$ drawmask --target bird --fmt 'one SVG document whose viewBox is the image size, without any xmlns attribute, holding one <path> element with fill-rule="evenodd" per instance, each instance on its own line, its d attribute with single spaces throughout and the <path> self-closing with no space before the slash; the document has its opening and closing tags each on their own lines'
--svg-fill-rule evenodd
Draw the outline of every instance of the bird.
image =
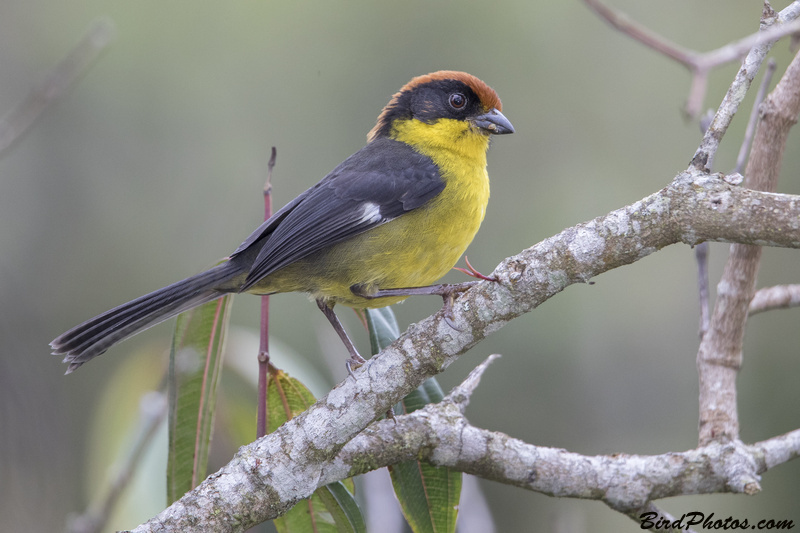
<svg viewBox="0 0 800 533">
<path fill-rule="evenodd" d="M 229 257 L 210 269 L 113 308 L 61 334 L 50 343 L 54 355 L 62 355 L 70 373 L 118 343 L 150 327 L 190 309 L 228 294 L 245 292 L 260 295 L 290 292 L 307 293 L 318 305 L 348 349 L 347 372 L 365 363 L 333 311 L 335 304 L 359 309 L 389 306 L 415 294 L 451 295 L 450 290 L 432 284 L 453 268 L 475 236 L 485 216 L 489 195 L 487 152 L 492 136 L 514 133 L 514 127 L 502 112 L 502 103 L 496 92 L 479 78 L 464 72 L 444 70 L 413 78 L 391 97 L 367 136 L 367 144 L 345 160 L 320 181 L 265 220 Z"/>
</svg>

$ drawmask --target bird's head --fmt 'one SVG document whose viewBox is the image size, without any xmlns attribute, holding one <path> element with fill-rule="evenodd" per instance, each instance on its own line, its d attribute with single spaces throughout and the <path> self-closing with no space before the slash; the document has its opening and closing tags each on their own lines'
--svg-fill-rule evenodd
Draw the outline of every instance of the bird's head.
<svg viewBox="0 0 800 533">
<path fill-rule="evenodd" d="M 391 137 L 413 145 L 422 144 L 458 143 L 460 139 L 476 142 L 488 147 L 488 137 L 493 134 L 506 134 L 515 132 L 513 126 L 501 112 L 502 104 L 496 92 L 477 77 L 459 71 L 439 71 L 427 75 L 415 77 L 396 93 L 382 111 L 375 126 L 368 135 L 368 142 L 380 137 Z"/>
</svg>

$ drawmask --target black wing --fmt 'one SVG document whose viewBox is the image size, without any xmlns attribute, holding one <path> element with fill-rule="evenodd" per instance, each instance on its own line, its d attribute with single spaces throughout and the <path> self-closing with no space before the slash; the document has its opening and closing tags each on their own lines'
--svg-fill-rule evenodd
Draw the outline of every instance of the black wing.
<svg viewBox="0 0 800 533">
<path fill-rule="evenodd" d="M 264 277 L 277 270 L 322 249 L 357 235 L 419 207 L 438 195 L 446 187 L 432 159 L 416 152 L 404 143 L 381 137 L 370 143 L 347 159 L 316 185 L 303 193 L 276 213 L 243 242 L 231 257 L 259 249 L 245 282 L 240 290 L 245 291 Z"/>
</svg>

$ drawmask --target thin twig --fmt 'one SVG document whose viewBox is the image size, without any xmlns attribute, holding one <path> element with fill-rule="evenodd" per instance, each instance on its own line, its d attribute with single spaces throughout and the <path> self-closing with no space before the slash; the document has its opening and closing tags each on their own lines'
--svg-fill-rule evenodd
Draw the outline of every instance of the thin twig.
<svg viewBox="0 0 800 533">
<path fill-rule="evenodd" d="M 769 42 L 773 43 L 786 36 L 800 32 L 800 20 L 795 19 L 790 22 L 771 26 L 764 30 L 750 35 L 727 45 L 712 51 L 700 54 L 696 58 L 695 68 L 699 71 L 707 72 L 716 67 L 739 60 L 754 47 Z"/>
<path fill-rule="evenodd" d="M 459 385 L 452 390 L 444 399 L 457 405 L 463 413 L 468 404 L 471 396 L 479 384 L 482 377 L 488 366 L 501 356 L 500 354 L 492 354 L 479 365 L 471 371 L 467 378 Z"/>
<path fill-rule="evenodd" d="M 47 107 L 64 94 L 89 68 L 113 39 L 115 31 L 113 22 L 107 18 L 101 18 L 93 23 L 85 35 L 58 64 L 48 71 L 41 81 L 34 86 L 24 100 L 11 109 L 0 121 L 0 155 L 4 154 L 31 126 Z"/>
<path fill-rule="evenodd" d="M 787 433 L 754 444 L 749 447 L 753 455 L 759 461 L 758 468 L 759 475 L 777 466 L 800 457 L 800 428 Z"/>
<path fill-rule="evenodd" d="M 128 484 L 139 463 L 144 452 L 152 441 L 167 412 L 167 402 L 164 392 L 151 391 L 144 395 L 140 402 L 140 431 L 137 439 L 128 457 L 116 473 L 103 499 L 89 508 L 84 514 L 74 519 L 67 530 L 71 533 L 93 533 L 103 531 L 110 516 L 123 491 Z"/>
<path fill-rule="evenodd" d="M 261 319 L 260 344 L 258 356 L 258 396 L 256 437 L 260 438 L 266 434 L 267 420 L 266 409 L 267 387 L 269 364 L 269 295 L 263 295 L 261 299 Z M 263 189 L 265 221 L 272 216 L 271 182 L 273 169 L 276 161 L 276 149 L 273 145 L 267 169 L 267 178 Z"/>
<path fill-rule="evenodd" d="M 699 244 L 695 248 L 695 257 L 697 266 L 698 294 L 700 309 L 699 339 L 702 339 L 708 329 L 710 321 L 710 297 L 708 267 L 709 243 L 704 242 Z"/>
<path fill-rule="evenodd" d="M 691 85 L 685 108 L 685 114 L 693 119 L 699 113 L 706 93 L 708 75 L 711 70 L 722 65 L 739 60 L 755 47 L 765 55 L 774 42 L 785 36 L 795 34 L 800 31 L 800 20 L 795 20 L 800 12 L 800 8 L 796 2 L 785 9 L 777 16 L 770 9 L 762 21 L 762 30 L 710 52 L 700 53 L 680 46 L 634 21 L 625 14 L 605 5 L 598 0 L 583 0 L 591 9 L 615 28 L 639 42 L 680 63 L 689 69 L 692 75 Z M 758 69 L 758 64 L 750 62 L 749 67 L 753 77 Z"/>
<path fill-rule="evenodd" d="M 707 163 L 715 154 L 723 137 L 761 65 L 775 40 L 767 40 L 758 43 L 752 48 L 745 58 L 706 132 L 701 143 L 692 159 L 692 166 L 701 170 L 706 168 Z M 777 24 L 785 24 L 800 16 L 800 1 L 796 1 L 776 15 L 766 2 L 761 24 L 762 30 Z"/>
<path fill-rule="evenodd" d="M 759 289 L 755 294 L 749 305 L 748 314 L 751 316 L 763 312 L 776 309 L 784 309 L 796 307 L 800 307 L 800 285 L 794 284 L 792 285 L 781 285 Z"/>
<path fill-rule="evenodd" d="M 737 158 L 736 164 L 733 173 L 740 173 L 742 172 L 760 114 L 760 106 L 763 101 L 776 69 L 776 62 L 772 57 L 768 62 L 766 70 L 755 99 L 748 122 L 745 133 Z"/>
<path fill-rule="evenodd" d="M 583 0 L 589 7 L 616 29 L 645 45 L 683 64 L 691 67 L 696 64 L 698 54 L 675 43 L 634 21 L 627 15 L 608 6 L 597 0 Z"/>
<path fill-rule="evenodd" d="M 709 326 L 710 320 L 710 296 L 708 266 L 710 247 L 709 242 L 701 242 L 695 248 L 695 258 L 697 266 L 698 296 L 700 308 L 699 327 L 699 338 L 702 339 Z M 714 113 L 710 110 L 700 118 L 699 125 L 702 134 L 705 134 L 713 119 Z M 713 168 L 713 154 L 707 164 L 709 168 Z"/>
</svg>

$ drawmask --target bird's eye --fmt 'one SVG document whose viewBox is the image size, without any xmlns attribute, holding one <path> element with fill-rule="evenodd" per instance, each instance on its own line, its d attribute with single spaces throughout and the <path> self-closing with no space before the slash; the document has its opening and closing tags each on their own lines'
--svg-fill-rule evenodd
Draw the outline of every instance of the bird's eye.
<svg viewBox="0 0 800 533">
<path fill-rule="evenodd" d="M 467 103 L 467 99 L 465 95 L 461 93 L 452 93 L 449 97 L 449 104 L 455 109 L 460 109 L 464 107 Z"/>
</svg>

